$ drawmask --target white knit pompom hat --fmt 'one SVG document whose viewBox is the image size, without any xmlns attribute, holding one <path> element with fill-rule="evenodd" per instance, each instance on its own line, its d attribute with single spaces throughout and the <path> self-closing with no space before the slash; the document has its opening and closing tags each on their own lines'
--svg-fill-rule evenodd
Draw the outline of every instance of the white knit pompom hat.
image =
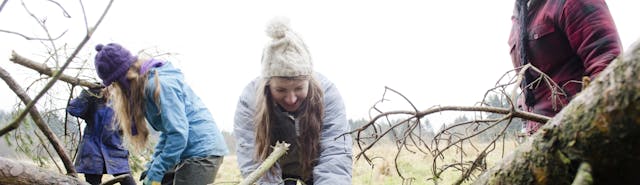
<svg viewBox="0 0 640 185">
<path fill-rule="evenodd" d="M 283 77 L 290 77 L 310 75 L 313 73 L 313 67 L 311 58 L 308 49 L 300 37 L 291 30 L 288 19 L 283 17 L 276 17 L 269 22 L 266 29 L 267 35 L 272 38 L 267 44 L 264 49 L 262 59 L 262 78 L 268 78 L 276 76 Z"/>
</svg>

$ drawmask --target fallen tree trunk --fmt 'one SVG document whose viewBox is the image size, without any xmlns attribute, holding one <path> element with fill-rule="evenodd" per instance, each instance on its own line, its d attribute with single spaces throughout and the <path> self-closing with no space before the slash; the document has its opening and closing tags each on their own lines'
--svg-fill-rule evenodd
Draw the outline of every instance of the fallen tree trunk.
<svg viewBox="0 0 640 185">
<path fill-rule="evenodd" d="M 578 172 L 580 172 L 576 183 L 587 182 L 583 179 L 592 180 L 593 184 L 637 184 L 639 181 L 637 177 L 640 165 L 640 44 L 636 44 L 627 54 L 615 60 L 582 92 L 578 95 L 559 113 L 525 143 L 519 147 L 501 162 L 482 174 L 473 184 L 572 184 Z M 590 170 L 579 170 L 580 166 L 590 165 Z"/>
<path fill-rule="evenodd" d="M 75 177 L 64 175 L 57 172 L 47 170 L 34 165 L 25 163 L 17 162 L 11 159 L 0 157 L 0 184 L 30 184 L 47 185 L 70 184 L 88 184 Z"/>
</svg>

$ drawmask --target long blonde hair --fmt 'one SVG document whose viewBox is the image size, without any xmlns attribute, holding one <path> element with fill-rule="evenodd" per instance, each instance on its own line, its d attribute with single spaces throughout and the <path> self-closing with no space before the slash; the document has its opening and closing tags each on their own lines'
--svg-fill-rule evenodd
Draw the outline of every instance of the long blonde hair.
<svg viewBox="0 0 640 185">
<path fill-rule="evenodd" d="M 301 150 L 299 161 L 302 165 L 303 178 L 306 179 L 311 176 L 311 172 L 317 161 L 319 155 L 320 143 L 320 133 L 322 126 L 322 119 L 324 116 L 324 107 L 323 100 L 324 94 L 319 83 L 313 76 L 302 76 L 298 77 L 284 77 L 285 79 L 290 80 L 309 79 L 309 91 L 300 109 L 304 110 L 298 115 L 300 134 L 297 140 L 297 145 Z M 255 121 L 256 147 L 256 158 L 261 161 L 265 160 L 268 155 L 273 151 L 271 147 L 276 142 L 271 136 L 271 128 L 273 124 L 275 103 L 272 98 L 268 87 L 270 79 L 263 78 L 257 92 Z"/>
<path fill-rule="evenodd" d="M 130 84 L 128 90 L 123 87 L 118 81 L 112 82 L 111 95 L 116 120 L 120 125 L 124 133 L 125 138 L 132 144 L 135 149 L 141 149 L 145 147 L 148 141 L 149 130 L 147 126 L 147 122 L 145 118 L 145 88 L 147 81 L 148 73 L 142 74 L 139 73 L 140 67 L 144 61 L 150 60 L 147 58 L 140 58 L 132 64 L 126 74 L 126 77 Z M 154 82 L 157 88 L 154 91 L 154 98 L 156 105 L 159 105 L 160 86 L 157 71 Z M 137 132 L 136 136 L 132 134 L 132 125 L 134 125 Z"/>
</svg>

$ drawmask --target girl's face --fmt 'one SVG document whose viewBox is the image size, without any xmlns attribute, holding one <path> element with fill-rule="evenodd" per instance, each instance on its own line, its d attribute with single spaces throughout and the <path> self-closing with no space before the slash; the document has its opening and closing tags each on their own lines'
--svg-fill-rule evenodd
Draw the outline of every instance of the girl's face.
<svg viewBox="0 0 640 185">
<path fill-rule="evenodd" d="M 271 97 L 274 101 L 288 112 L 294 112 L 299 109 L 302 103 L 308 95 L 309 85 L 309 78 L 301 79 L 297 79 L 277 77 L 272 77 L 269 83 L 269 88 Z"/>
</svg>

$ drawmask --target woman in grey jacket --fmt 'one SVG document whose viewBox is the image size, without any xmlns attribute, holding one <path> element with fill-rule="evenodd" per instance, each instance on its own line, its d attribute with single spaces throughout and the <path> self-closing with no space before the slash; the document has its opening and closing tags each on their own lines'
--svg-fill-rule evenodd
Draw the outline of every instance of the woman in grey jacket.
<svg viewBox="0 0 640 185">
<path fill-rule="evenodd" d="M 267 28 L 267 33 L 272 39 L 264 50 L 262 61 L 262 75 L 247 85 L 240 97 L 235 114 L 234 134 L 238 143 L 237 152 L 237 158 L 242 175 L 246 177 L 257 168 L 272 151 L 271 147 L 278 141 L 284 141 L 292 145 L 287 152 L 276 164 L 272 169 L 259 179 L 258 184 L 294 184 L 299 180 L 308 185 L 317 184 L 330 184 L 334 185 L 351 184 L 352 173 L 352 143 L 350 135 L 337 137 L 349 131 L 343 100 L 335 85 L 322 75 L 313 71 L 311 59 L 307 48 L 298 35 L 290 30 L 287 19 L 277 18 L 270 22 Z"/>
</svg>

